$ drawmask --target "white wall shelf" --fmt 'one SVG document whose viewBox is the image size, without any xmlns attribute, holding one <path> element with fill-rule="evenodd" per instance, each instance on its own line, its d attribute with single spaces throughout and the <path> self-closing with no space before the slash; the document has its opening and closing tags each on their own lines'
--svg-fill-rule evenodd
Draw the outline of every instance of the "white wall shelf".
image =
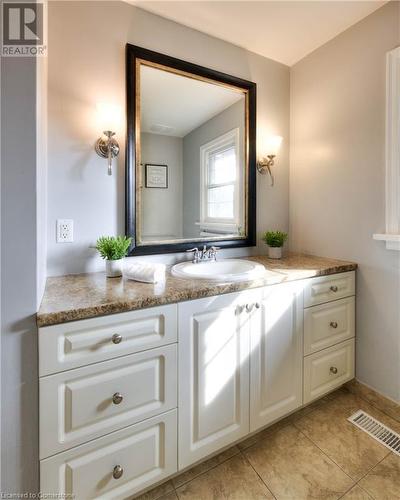
<svg viewBox="0 0 400 500">
<path fill-rule="evenodd" d="M 387 249 L 394 250 L 400 250 L 400 234 L 373 234 L 373 239 L 380 241 L 386 241 L 386 245 Z"/>
<path fill-rule="evenodd" d="M 392 250 L 400 250 L 400 139 L 400 46 L 387 54 L 387 73 L 386 77 L 387 81 L 386 98 L 386 231 L 382 234 L 374 234 L 373 239 L 386 241 L 386 248 Z"/>
</svg>

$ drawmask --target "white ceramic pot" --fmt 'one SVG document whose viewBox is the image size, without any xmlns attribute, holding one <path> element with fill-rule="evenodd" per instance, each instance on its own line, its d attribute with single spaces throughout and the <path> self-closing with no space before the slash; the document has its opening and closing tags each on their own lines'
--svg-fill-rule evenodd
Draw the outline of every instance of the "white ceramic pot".
<svg viewBox="0 0 400 500">
<path fill-rule="evenodd" d="M 282 258 L 282 247 L 268 247 L 268 254 L 269 258 L 275 259 L 279 259 Z"/>
<path fill-rule="evenodd" d="M 124 259 L 120 259 L 116 260 L 106 260 L 106 273 L 107 277 L 118 277 L 122 276 L 123 264 Z"/>
</svg>

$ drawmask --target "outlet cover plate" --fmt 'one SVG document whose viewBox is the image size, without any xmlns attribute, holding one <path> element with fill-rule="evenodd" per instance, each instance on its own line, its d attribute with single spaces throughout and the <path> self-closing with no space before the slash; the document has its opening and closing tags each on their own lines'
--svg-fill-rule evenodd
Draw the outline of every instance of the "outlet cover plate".
<svg viewBox="0 0 400 500">
<path fill-rule="evenodd" d="M 57 243 L 69 243 L 73 242 L 73 219 L 57 219 L 56 231 L 56 239 Z"/>
</svg>

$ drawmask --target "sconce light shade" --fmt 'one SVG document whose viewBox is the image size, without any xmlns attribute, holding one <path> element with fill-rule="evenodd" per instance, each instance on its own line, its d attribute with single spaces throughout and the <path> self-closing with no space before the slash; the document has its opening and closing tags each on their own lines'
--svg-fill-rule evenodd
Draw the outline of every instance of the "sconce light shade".
<svg viewBox="0 0 400 500">
<path fill-rule="evenodd" d="M 265 156 L 276 156 L 278 153 L 280 149 L 283 139 L 283 137 L 279 136 L 268 136 L 265 142 L 264 149 L 262 152 L 264 157 Z"/>
<path fill-rule="evenodd" d="M 112 175 L 112 159 L 119 155 L 119 146 L 117 141 L 115 138 L 115 131 L 119 129 L 121 117 L 121 108 L 118 106 L 106 103 L 98 103 L 97 108 L 98 119 L 100 130 L 103 132 L 103 136 L 96 141 L 95 150 L 99 156 L 107 159 L 108 165 L 108 175 Z"/>
<path fill-rule="evenodd" d="M 279 150 L 282 143 L 283 138 L 280 136 L 268 136 L 265 141 L 262 151 L 257 163 L 257 169 L 260 174 L 269 174 L 271 178 L 271 186 L 275 185 L 274 184 L 274 176 L 272 172 L 271 168 L 275 163 L 275 158 Z"/>
<path fill-rule="evenodd" d="M 109 130 L 114 132 L 114 133 L 120 130 L 121 122 L 121 107 L 113 104 L 101 102 L 96 105 L 97 110 L 98 124 L 100 130 L 103 131 Z"/>
</svg>

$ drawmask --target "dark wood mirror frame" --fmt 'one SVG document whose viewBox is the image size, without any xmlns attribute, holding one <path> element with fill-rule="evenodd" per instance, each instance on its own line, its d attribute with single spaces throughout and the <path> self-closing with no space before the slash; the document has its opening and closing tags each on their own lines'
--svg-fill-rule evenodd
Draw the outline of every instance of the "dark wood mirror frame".
<svg viewBox="0 0 400 500">
<path fill-rule="evenodd" d="M 125 218 L 125 225 L 126 235 L 132 237 L 132 244 L 129 252 L 129 256 L 152 254 L 172 253 L 183 252 L 195 246 L 214 245 L 224 249 L 229 248 L 256 246 L 256 84 L 252 82 L 226 74 L 133 45 L 127 43 L 126 51 L 127 128 L 125 191 L 126 195 Z M 136 155 L 138 139 L 137 134 L 137 93 L 136 89 L 137 79 L 137 60 L 143 60 L 181 72 L 192 74 L 201 79 L 218 82 L 229 86 L 238 88 L 246 92 L 247 152 L 247 178 L 246 207 L 246 218 L 247 234 L 245 238 L 184 241 L 176 243 L 141 245 L 136 244 Z"/>
</svg>

